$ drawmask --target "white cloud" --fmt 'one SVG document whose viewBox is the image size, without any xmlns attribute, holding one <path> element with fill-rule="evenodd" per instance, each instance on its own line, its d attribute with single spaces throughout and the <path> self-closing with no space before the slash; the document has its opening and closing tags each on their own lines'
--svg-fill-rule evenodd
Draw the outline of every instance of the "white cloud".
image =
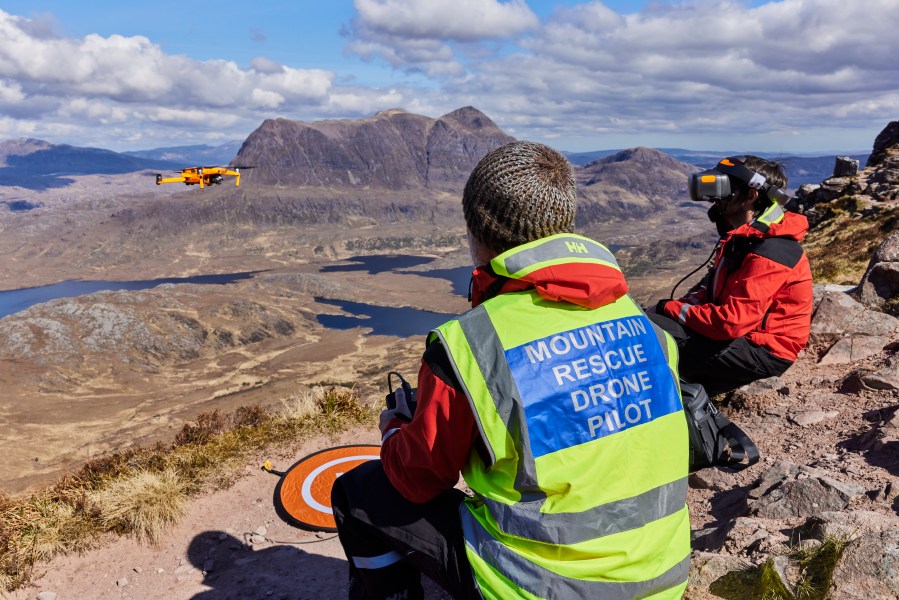
<svg viewBox="0 0 899 600">
<path fill-rule="evenodd" d="M 407 100 L 407 96 L 395 89 L 391 89 L 384 92 L 375 92 L 365 93 L 361 91 L 338 93 L 332 94 L 332 112 L 339 115 L 366 116 L 372 114 L 371 106 L 377 106 L 382 108 L 397 107 L 409 108 L 403 105 Z"/>
<path fill-rule="evenodd" d="M 438 78 L 463 75 L 464 68 L 456 58 L 453 46 L 464 46 L 518 36 L 539 26 L 539 20 L 523 0 L 510 0 L 506 2 L 495 0 L 353 0 L 358 13 L 346 32 L 353 39 L 346 45 L 346 50 L 367 60 L 382 59 L 396 68 L 421 72 L 430 77 Z"/>
<path fill-rule="evenodd" d="M 63 124 L 87 126 L 120 122 L 128 116 L 147 118 L 158 124 L 193 123 L 201 127 L 205 118 L 196 115 L 218 114 L 214 122 L 223 125 L 242 123 L 245 133 L 268 116 L 255 111 L 275 108 L 289 103 L 294 107 L 319 107 L 328 105 L 334 74 L 322 70 L 285 67 L 267 59 L 257 57 L 246 70 L 231 61 L 219 60 L 197 61 L 181 55 L 168 55 L 146 37 L 113 35 L 108 37 L 92 34 L 80 39 L 61 37 L 52 33 L 48 26 L 0 11 L 0 104 L 5 114 L 18 118 L 35 118 L 40 110 L 46 122 L 35 126 L 37 130 L 60 131 Z"/>
<path fill-rule="evenodd" d="M 227 113 L 201 110 L 184 110 L 161 107 L 157 107 L 137 112 L 134 115 L 152 122 L 166 125 L 199 128 L 217 129 L 223 127 L 228 127 L 238 122 L 238 117 Z"/>
<path fill-rule="evenodd" d="M 284 71 L 284 67 L 279 63 L 265 57 L 256 57 L 250 62 L 250 68 L 260 73 L 271 74 L 276 74 Z"/>
<path fill-rule="evenodd" d="M 470 2 L 403 2 L 399 0 L 356 0 L 358 15 L 348 28 L 347 51 L 372 61 L 382 60 L 394 68 L 430 76 L 442 84 L 438 94 L 427 94 L 426 103 L 448 110 L 466 104 L 478 106 L 515 135 L 569 140 L 603 134 L 632 135 L 636 143 L 661 131 L 683 136 L 693 133 L 750 135 L 822 128 L 875 128 L 897 117 L 895 92 L 899 87 L 899 41 L 895 0 L 845 4 L 837 0 L 780 0 L 753 7 L 742 1 L 687 0 L 679 3 L 651 3 L 641 13 L 620 14 L 599 1 L 560 5 L 546 21 L 535 27 L 522 3 Z M 518 20 L 485 11 L 475 18 L 477 7 L 520 11 Z"/>
<path fill-rule="evenodd" d="M 449 46 L 441 42 L 430 40 L 406 40 L 398 44 L 389 39 L 370 39 L 362 41 L 352 42 L 347 45 L 347 51 L 370 61 L 380 58 L 396 68 L 404 68 L 408 70 L 421 72 L 431 77 L 455 76 L 463 74 L 464 69 L 460 63 L 455 60 L 453 51 Z"/>
<path fill-rule="evenodd" d="M 284 103 L 285 99 L 283 96 L 275 92 L 258 89 L 254 89 L 251 95 L 252 100 L 254 105 L 265 108 L 275 108 Z"/>
<path fill-rule="evenodd" d="M 752 8 L 742 3 L 699 0 L 675 5 L 656 4 L 642 13 L 620 15 L 596 1 L 557 10 L 538 32 L 521 41 L 522 50 L 466 63 L 467 79 L 447 83 L 448 96 L 462 95 L 507 127 L 533 137 L 561 136 L 568 140 L 606 133 L 630 134 L 635 141 L 663 132 L 687 136 L 693 133 L 751 135 L 827 127 L 878 128 L 897 117 L 896 91 L 899 87 L 899 37 L 895 33 L 897 14 L 894 0 L 878 0 L 850 5 L 831 0 L 783 0 Z"/>
<path fill-rule="evenodd" d="M 407 39 L 455 40 L 464 42 L 513 36 L 538 26 L 539 21 L 523 0 L 510 0 L 504 3 L 496 0 L 354 0 L 360 21 L 367 30 Z"/>
<path fill-rule="evenodd" d="M 895 0 L 843 3 L 833 0 L 778 0 L 754 8 L 742 0 L 655 2 L 639 13 L 621 15 L 599 1 L 563 2 L 542 24 L 523 0 L 355 0 L 357 14 L 345 28 L 347 55 L 375 63 L 355 73 L 295 68 L 259 55 L 246 67 L 227 60 L 198 60 L 168 53 L 147 37 L 102 36 L 64 37 L 49 15 L 30 20 L 0 12 L 0 139 L 12 131 L 65 143 L 109 138 L 108 148 L 132 143 L 171 145 L 172 138 L 193 144 L 217 135 L 229 139 L 244 136 L 266 118 L 279 117 L 308 120 L 365 116 L 395 106 L 435 117 L 466 104 L 480 108 L 510 133 L 521 138 L 555 140 L 564 148 L 576 140 L 578 148 L 607 146 L 611 138 L 635 145 L 678 136 L 793 136 L 793 132 L 855 130 L 879 131 L 887 121 L 899 118 L 899 44 Z M 382 87 L 369 82 L 380 76 L 391 83 Z"/>
<path fill-rule="evenodd" d="M 6 82 L 0 79 L 0 106 L 5 105 L 12 105 L 24 101 L 25 96 L 20 85 L 14 82 Z"/>
</svg>

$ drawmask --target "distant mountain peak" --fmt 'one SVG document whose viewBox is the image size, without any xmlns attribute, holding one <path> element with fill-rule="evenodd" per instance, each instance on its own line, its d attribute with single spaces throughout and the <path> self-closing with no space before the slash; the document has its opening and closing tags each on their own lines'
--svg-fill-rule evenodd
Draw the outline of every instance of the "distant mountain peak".
<svg viewBox="0 0 899 600">
<path fill-rule="evenodd" d="M 24 156 L 40 150 L 50 149 L 54 146 L 47 141 L 31 138 L 19 138 L 17 139 L 12 139 L 0 142 L 0 167 L 7 166 L 6 158 L 12 156 Z"/>
<path fill-rule="evenodd" d="M 613 163 L 631 161 L 650 163 L 660 162 L 672 164 L 684 164 L 659 150 L 647 147 L 639 146 L 620 151 L 610 156 L 600 159 L 596 162 L 608 164 Z"/>
<path fill-rule="evenodd" d="M 515 139 L 506 134 L 488 117 L 476 108 L 468 106 L 450 112 L 436 119 L 397 108 L 388 109 L 366 118 L 307 122 L 282 119 L 267 119 L 246 139 L 234 162 L 254 165 L 255 169 L 247 181 L 252 184 L 345 187 L 349 188 L 422 189 L 460 192 L 472 169 L 486 153 Z"/>
<path fill-rule="evenodd" d="M 412 114 L 406 110 L 402 108 L 397 107 L 395 108 L 391 108 L 375 113 L 374 118 L 383 117 L 388 117 L 399 114 Z"/>
<path fill-rule="evenodd" d="M 136 157 L 99 148 L 78 147 L 65 144 L 52 144 L 48 142 L 31 138 L 21 138 L 0 143 L 0 186 L 18 186 L 33 189 L 42 189 L 65 186 L 73 182 L 68 176 L 78 175 L 131 173 L 145 169 L 171 168 L 173 163 Z"/>
</svg>

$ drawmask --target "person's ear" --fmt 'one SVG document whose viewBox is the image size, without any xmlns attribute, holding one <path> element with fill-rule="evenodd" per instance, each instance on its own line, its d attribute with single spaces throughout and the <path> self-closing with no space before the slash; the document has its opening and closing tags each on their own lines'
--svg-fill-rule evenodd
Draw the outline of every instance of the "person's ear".
<svg viewBox="0 0 899 600">
<path fill-rule="evenodd" d="M 750 210 L 754 206 L 759 194 L 758 190 L 750 188 L 746 192 L 743 202 L 743 206 Z"/>
</svg>

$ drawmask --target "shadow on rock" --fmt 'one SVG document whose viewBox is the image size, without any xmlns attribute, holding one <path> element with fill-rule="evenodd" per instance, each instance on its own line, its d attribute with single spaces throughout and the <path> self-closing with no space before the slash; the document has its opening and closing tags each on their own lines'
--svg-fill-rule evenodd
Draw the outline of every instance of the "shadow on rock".
<svg viewBox="0 0 899 600">
<path fill-rule="evenodd" d="M 748 485 L 725 489 L 715 494 L 710 501 L 711 507 L 710 513 L 718 523 L 727 523 L 738 517 L 747 515 L 749 511 L 748 502 L 748 498 L 749 490 L 754 486 Z"/>
<path fill-rule="evenodd" d="M 753 567 L 748 567 L 742 570 L 729 572 L 716 580 L 709 585 L 709 593 L 726 600 L 754 600 L 758 597 L 759 583 L 760 579 L 758 569 Z"/>
<path fill-rule="evenodd" d="M 837 447 L 860 454 L 868 464 L 875 467 L 882 468 L 894 476 L 899 476 L 899 419 L 899 411 L 895 406 L 890 408 L 874 410 L 864 414 L 865 419 L 873 422 L 871 429 L 849 437 L 837 444 Z"/>
<path fill-rule="evenodd" d="M 207 531 L 195 536 L 188 547 L 188 557 L 194 568 L 203 574 L 203 584 L 212 588 L 193 596 L 191 600 L 260 600 L 338 598 L 343 597 L 347 572 L 346 561 L 338 559 L 311 554 L 291 545 L 279 545 L 258 549 L 254 549 L 233 536 L 221 531 Z"/>
</svg>

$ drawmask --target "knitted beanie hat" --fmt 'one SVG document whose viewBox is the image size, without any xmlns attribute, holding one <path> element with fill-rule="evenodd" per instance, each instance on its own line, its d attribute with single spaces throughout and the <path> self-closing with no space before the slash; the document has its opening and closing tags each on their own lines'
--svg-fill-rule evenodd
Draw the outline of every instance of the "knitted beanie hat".
<svg viewBox="0 0 899 600">
<path fill-rule="evenodd" d="M 555 234 L 573 232 L 576 196 L 574 178 L 570 164 L 562 155 L 547 146 L 531 142 L 520 141 L 510 143 L 492 151 L 482 158 L 470 175 L 463 192 L 463 213 L 468 228 L 477 240 L 498 252 L 504 252 L 516 246 Z"/>
</svg>

